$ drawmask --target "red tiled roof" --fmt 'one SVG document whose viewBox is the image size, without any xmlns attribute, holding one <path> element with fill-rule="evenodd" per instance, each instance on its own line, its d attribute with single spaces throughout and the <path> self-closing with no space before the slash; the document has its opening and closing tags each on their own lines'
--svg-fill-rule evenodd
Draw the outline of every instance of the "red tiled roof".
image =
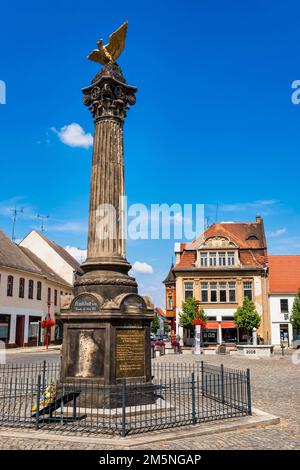
<svg viewBox="0 0 300 470">
<path fill-rule="evenodd" d="M 262 221 L 261 222 L 245 223 L 217 223 L 210 226 L 207 230 L 185 248 L 192 249 L 197 249 L 199 245 L 201 245 L 204 240 L 211 237 L 222 236 L 229 238 L 234 243 L 241 248 L 256 249 L 266 249 L 266 241 L 264 231 L 264 225 Z"/>
<path fill-rule="evenodd" d="M 238 247 L 240 251 L 240 259 L 242 266 L 248 267 L 261 268 L 265 267 L 268 261 L 267 254 L 267 248 L 263 222 L 261 218 L 258 218 L 256 222 L 246 223 L 231 223 L 227 222 L 214 224 L 192 242 L 188 244 L 181 244 L 182 254 L 179 263 L 175 265 L 175 270 L 178 268 L 192 268 L 196 260 L 196 251 L 203 243 L 207 238 L 219 236 L 226 237 Z"/>
<path fill-rule="evenodd" d="M 282 294 L 297 293 L 300 288 L 300 255 L 273 255 L 269 257 L 269 292 L 275 294 Z"/>
<path fill-rule="evenodd" d="M 175 266 L 178 267 L 188 267 L 193 265 L 194 262 L 195 264 L 196 258 L 196 251 L 184 251 L 182 255 L 181 256 L 179 263 Z"/>
<path fill-rule="evenodd" d="M 241 250 L 240 253 L 240 260 L 242 265 L 245 266 L 252 266 L 260 268 L 266 266 L 268 262 L 268 258 L 266 255 L 260 254 L 253 250 Z"/>
</svg>

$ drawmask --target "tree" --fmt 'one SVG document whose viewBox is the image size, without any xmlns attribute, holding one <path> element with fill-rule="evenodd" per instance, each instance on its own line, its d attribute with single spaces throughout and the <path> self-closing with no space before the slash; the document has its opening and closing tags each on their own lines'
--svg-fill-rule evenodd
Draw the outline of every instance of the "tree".
<svg viewBox="0 0 300 470">
<path fill-rule="evenodd" d="M 194 297 L 188 297 L 186 301 L 182 303 L 182 311 L 180 314 L 180 319 L 179 323 L 181 327 L 191 330 L 194 329 L 194 325 L 192 324 L 193 320 L 195 320 L 197 312 L 197 302 Z M 207 320 L 203 308 L 200 308 L 199 313 L 199 318 L 204 321 L 206 322 Z"/>
<path fill-rule="evenodd" d="M 294 330 L 300 330 L 300 288 L 296 297 L 295 297 L 292 309 L 292 314 L 290 320 Z"/>
<path fill-rule="evenodd" d="M 155 334 L 157 333 L 157 331 L 160 327 L 160 323 L 157 315 L 155 315 L 151 323 L 151 332 Z"/>
<path fill-rule="evenodd" d="M 257 313 L 254 302 L 250 301 L 248 297 L 245 297 L 242 306 L 238 307 L 238 308 L 234 315 L 234 319 L 235 323 L 238 328 L 247 332 L 248 340 L 249 342 L 249 334 L 255 327 L 256 329 L 260 326 L 261 320 L 261 316 Z"/>
</svg>

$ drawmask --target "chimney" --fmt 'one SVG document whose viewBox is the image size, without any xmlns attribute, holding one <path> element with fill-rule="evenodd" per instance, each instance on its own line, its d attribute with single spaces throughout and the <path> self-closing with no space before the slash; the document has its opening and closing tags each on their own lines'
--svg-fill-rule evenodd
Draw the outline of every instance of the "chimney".
<svg viewBox="0 0 300 470">
<path fill-rule="evenodd" d="M 258 223 L 262 223 L 262 217 L 259 215 L 257 215 L 256 218 L 256 222 Z"/>
</svg>

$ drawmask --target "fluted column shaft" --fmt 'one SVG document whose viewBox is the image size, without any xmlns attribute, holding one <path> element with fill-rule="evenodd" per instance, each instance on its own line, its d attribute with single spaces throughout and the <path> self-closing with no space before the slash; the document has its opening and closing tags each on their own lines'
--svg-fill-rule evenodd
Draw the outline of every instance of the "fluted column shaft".
<svg viewBox="0 0 300 470">
<path fill-rule="evenodd" d="M 105 259 L 119 257 L 125 257 L 124 248 L 124 240 L 122 232 L 124 225 L 124 218 L 122 207 L 120 207 L 121 197 L 124 196 L 124 162 L 123 139 L 123 121 L 111 118 L 97 120 L 95 124 L 95 133 L 94 137 L 90 200 L 89 219 L 88 248 L 88 259 L 96 260 L 98 258 Z"/>
</svg>

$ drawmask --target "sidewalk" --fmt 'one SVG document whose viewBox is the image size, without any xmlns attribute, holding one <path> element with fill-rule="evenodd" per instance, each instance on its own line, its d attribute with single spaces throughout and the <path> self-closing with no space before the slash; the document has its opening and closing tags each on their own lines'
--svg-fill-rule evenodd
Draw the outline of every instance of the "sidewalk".
<svg viewBox="0 0 300 470">
<path fill-rule="evenodd" d="M 47 352 L 46 346 L 34 346 L 32 347 L 27 347 L 9 348 L 5 349 L 5 354 L 9 355 L 11 354 L 30 353 L 36 353 Z M 48 348 L 49 352 L 51 350 L 61 350 L 61 345 L 50 345 Z"/>
</svg>

